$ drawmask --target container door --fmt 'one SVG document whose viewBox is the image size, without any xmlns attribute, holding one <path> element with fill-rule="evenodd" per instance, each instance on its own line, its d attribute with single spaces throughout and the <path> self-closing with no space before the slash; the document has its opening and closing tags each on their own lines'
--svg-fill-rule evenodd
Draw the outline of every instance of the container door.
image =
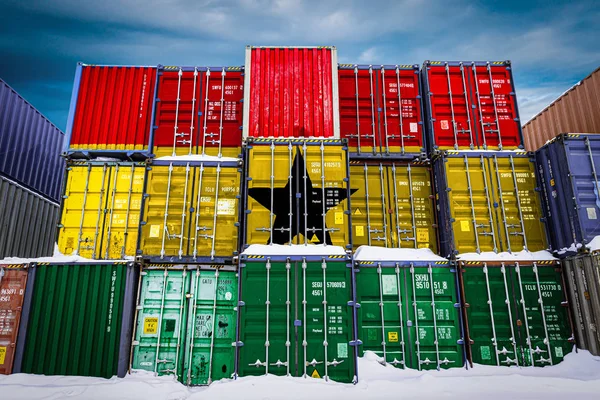
<svg viewBox="0 0 600 400">
<path fill-rule="evenodd" d="M 499 245 L 493 215 L 493 198 L 490 190 L 491 184 L 487 171 L 487 162 L 483 156 L 469 157 L 465 153 L 464 157 L 450 157 L 445 160 L 445 167 L 446 181 L 449 189 L 448 194 L 448 205 L 443 204 L 442 207 L 449 207 L 452 221 L 453 248 L 461 253 L 492 251 L 499 252 Z"/>
<path fill-rule="evenodd" d="M 494 203 L 500 205 L 496 209 L 495 215 L 496 221 L 496 234 L 500 242 L 500 251 L 518 252 L 524 250 L 533 252 L 547 249 L 546 227 L 541 220 L 543 212 L 537 186 L 534 163 L 527 157 L 518 156 L 498 157 L 494 155 L 489 159 L 489 181 L 493 189 Z"/>
<path fill-rule="evenodd" d="M 16 267 L 23 267 L 12 265 L 0 265 L 0 374 L 10 374 L 12 370 L 13 361 L 23 302 L 25 289 L 28 275 L 26 269 L 13 269 Z"/>
<path fill-rule="evenodd" d="M 363 154 L 375 154 L 380 151 L 379 145 L 378 116 L 378 107 L 376 94 L 378 73 L 371 67 L 360 67 L 356 66 L 352 69 L 340 68 L 338 73 L 339 79 L 339 92 L 340 134 L 342 138 L 348 138 L 350 153 Z"/>
<path fill-rule="evenodd" d="M 421 99 L 418 70 L 411 65 L 406 66 L 391 66 L 387 68 L 382 67 L 378 74 L 378 93 L 380 104 L 381 115 L 379 119 L 380 133 L 380 145 L 382 153 L 389 154 L 420 153 L 424 151 L 423 138 L 423 128 L 421 110 Z"/>
<path fill-rule="evenodd" d="M 494 66 L 489 63 L 485 65 L 475 65 L 469 68 L 472 72 L 472 85 L 474 110 L 474 117 L 478 132 L 478 140 L 480 148 L 488 150 L 502 150 L 524 148 L 520 123 L 518 116 L 514 86 L 511 78 L 510 65 Z"/>
<path fill-rule="evenodd" d="M 133 355 L 132 368 L 151 371 L 159 375 L 175 375 L 179 381 L 183 381 L 183 373 L 185 323 L 188 310 L 186 302 L 186 296 L 189 286 L 190 273 L 185 270 L 165 270 L 146 270 L 141 283 L 135 339 L 133 345 Z"/>
<path fill-rule="evenodd" d="M 223 378 L 231 378 L 234 372 L 235 347 L 231 345 L 236 339 L 237 279 L 235 272 L 202 270 L 190 271 L 190 280 L 191 289 L 190 294 L 189 315 L 186 334 L 187 335 L 184 365 L 184 381 L 189 385 L 205 385 Z"/>
<path fill-rule="evenodd" d="M 238 157 L 241 152 L 241 145 L 243 118 L 244 76 L 240 67 L 222 67 L 220 68 L 208 68 L 202 72 L 202 94 L 200 100 L 198 153 L 215 156 Z"/>
</svg>

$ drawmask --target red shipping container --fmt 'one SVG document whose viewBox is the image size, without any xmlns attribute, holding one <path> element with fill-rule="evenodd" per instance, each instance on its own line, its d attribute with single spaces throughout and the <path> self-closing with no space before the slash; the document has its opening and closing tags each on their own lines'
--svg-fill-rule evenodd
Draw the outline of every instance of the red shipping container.
<svg viewBox="0 0 600 400">
<path fill-rule="evenodd" d="M 19 326 L 27 278 L 27 264 L 21 265 L 6 265 L 0 264 L 0 374 L 10 374 L 12 369 Z"/>
<path fill-rule="evenodd" d="M 160 67 L 155 110 L 155 120 L 153 132 L 153 153 L 158 157 L 163 156 L 199 154 L 238 156 L 241 147 L 244 76 L 241 67 L 169 67 Z"/>
<path fill-rule="evenodd" d="M 245 82 L 246 90 L 244 101 L 244 120 L 243 137 L 277 137 L 339 138 L 339 114 L 333 111 L 338 109 L 337 68 L 337 55 L 335 47 L 294 48 L 290 47 L 247 47 L 246 52 Z"/>
<path fill-rule="evenodd" d="M 76 73 L 67 129 L 68 153 L 76 154 L 87 153 L 108 154 L 113 153 L 139 153 L 148 152 L 150 145 L 150 132 L 156 84 L 156 67 L 100 66 L 79 64 Z"/>
<path fill-rule="evenodd" d="M 426 106 L 428 117 L 428 141 L 430 151 L 451 149 L 462 150 L 468 149 L 505 150 L 523 148 L 523 141 L 510 62 L 440 62 L 426 61 L 422 69 L 422 73 L 426 94 Z"/>
<path fill-rule="evenodd" d="M 366 66 L 347 64 L 341 64 L 339 68 L 339 94 L 340 136 L 348 139 L 351 155 L 362 155 L 366 156 L 379 154 L 411 158 L 424 152 L 421 93 L 417 65 L 404 65 Z"/>
</svg>

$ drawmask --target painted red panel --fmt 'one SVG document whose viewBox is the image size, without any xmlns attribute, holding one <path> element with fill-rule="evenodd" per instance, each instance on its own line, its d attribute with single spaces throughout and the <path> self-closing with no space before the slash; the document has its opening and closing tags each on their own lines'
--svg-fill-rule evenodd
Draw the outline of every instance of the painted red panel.
<svg viewBox="0 0 600 400">
<path fill-rule="evenodd" d="M 0 280 L 0 374 L 10 374 L 12 369 L 19 326 L 25 289 L 28 275 L 26 269 L 22 269 L 27 265 L 0 265 L 0 272 L 4 273 Z"/>
<path fill-rule="evenodd" d="M 316 137 L 335 138 L 339 136 L 334 126 L 334 81 L 338 78 L 332 74 L 335 48 L 251 48 L 246 67 L 246 73 L 250 73 L 247 95 L 248 109 L 247 123 L 244 127 L 244 136 L 251 137 Z"/>
<path fill-rule="evenodd" d="M 428 91 L 427 101 L 429 137 L 433 148 L 444 149 L 466 149 L 473 148 L 495 150 L 522 148 L 523 142 L 510 66 L 508 62 L 449 63 L 443 62 L 426 62 L 423 69 L 426 87 Z"/>
<path fill-rule="evenodd" d="M 144 67 L 90 66 L 84 65 L 82 68 L 70 141 L 70 149 L 140 150 L 148 148 L 149 142 L 150 128 L 156 76 L 156 68 Z"/>
</svg>

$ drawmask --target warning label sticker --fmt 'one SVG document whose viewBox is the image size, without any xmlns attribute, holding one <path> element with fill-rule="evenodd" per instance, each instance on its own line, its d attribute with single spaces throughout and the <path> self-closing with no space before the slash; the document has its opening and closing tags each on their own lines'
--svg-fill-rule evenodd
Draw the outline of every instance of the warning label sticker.
<svg viewBox="0 0 600 400">
<path fill-rule="evenodd" d="M 481 356 L 482 360 L 491 360 L 491 350 L 489 346 L 481 346 L 480 348 Z"/>
<path fill-rule="evenodd" d="M 148 317 L 144 318 L 144 324 L 143 333 L 146 334 L 156 334 L 158 330 L 158 317 Z"/>
<path fill-rule="evenodd" d="M 411 122 L 410 125 L 410 131 L 411 133 L 415 133 L 418 132 L 418 124 L 413 122 Z"/>
<path fill-rule="evenodd" d="M 4 364 L 5 362 L 6 355 L 7 351 L 7 347 L 2 346 L 4 347 L 0 347 L 0 365 Z"/>
<path fill-rule="evenodd" d="M 235 201 L 234 199 L 220 199 L 218 200 L 217 209 L 217 215 L 235 215 L 236 212 Z"/>
<path fill-rule="evenodd" d="M 596 220 L 597 218 L 597 216 L 596 209 L 592 207 L 591 208 L 587 208 L 587 213 L 588 219 L 592 220 Z"/>
<path fill-rule="evenodd" d="M 441 129 L 446 130 L 450 129 L 449 128 L 449 124 L 448 120 L 441 120 Z"/>
<path fill-rule="evenodd" d="M 555 356 L 561 358 L 564 356 L 563 352 L 563 348 L 561 347 L 556 347 L 554 348 L 555 352 Z"/>
<path fill-rule="evenodd" d="M 397 280 L 395 275 L 382 275 L 381 279 L 382 283 L 382 289 L 383 295 L 393 295 L 398 294 Z"/>
<path fill-rule="evenodd" d="M 348 358 L 348 344 L 346 343 L 338 343 L 337 346 L 337 354 L 338 358 Z"/>
<path fill-rule="evenodd" d="M 461 222 L 460 220 L 461 231 L 468 232 L 470 232 L 470 221 L 462 220 Z"/>
<path fill-rule="evenodd" d="M 343 212 L 335 212 L 335 224 L 343 224 Z"/>
<path fill-rule="evenodd" d="M 398 332 L 388 332 L 388 342 L 398 342 Z"/>
<path fill-rule="evenodd" d="M 316 378 L 317 379 L 321 378 L 321 377 L 317 371 L 316 368 L 311 375 L 312 378 Z"/>
<path fill-rule="evenodd" d="M 149 237 L 152 238 L 158 238 L 160 235 L 160 225 L 151 225 L 150 228 Z"/>
<path fill-rule="evenodd" d="M 364 235 L 364 226 L 361 226 L 357 225 L 356 227 L 355 225 L 356 236 L 359 237 L 363 237 Z"/>
<path fill-rule="evenodd" d="M 417 242 L 429 242 L 429 233 L 428 229 L 424 228 L 417 228 Z"/>
</svg>

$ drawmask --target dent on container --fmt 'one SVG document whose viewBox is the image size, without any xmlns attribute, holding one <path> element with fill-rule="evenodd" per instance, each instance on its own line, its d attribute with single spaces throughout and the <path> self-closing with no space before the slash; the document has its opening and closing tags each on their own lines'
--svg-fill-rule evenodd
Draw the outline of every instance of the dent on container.
<svg viewBox="0 0 600 400">
<path fill-rule="evenodd" d="M 23 98 L 5 82 L 0 78 L 0 175 L 17 182 L 21 185 L 53 201 L 59 200 L 63 175 L 64 162 L 60 156 L 63 148 L 64 133 L 59 129 Z"/>
<path fill-rule="evenodd" d="M 28 274 L 27 273 L 28 264 L 0 264 L 0 374 L 10 374 L 12 370 L 20 321 Z"/>
</svg>

